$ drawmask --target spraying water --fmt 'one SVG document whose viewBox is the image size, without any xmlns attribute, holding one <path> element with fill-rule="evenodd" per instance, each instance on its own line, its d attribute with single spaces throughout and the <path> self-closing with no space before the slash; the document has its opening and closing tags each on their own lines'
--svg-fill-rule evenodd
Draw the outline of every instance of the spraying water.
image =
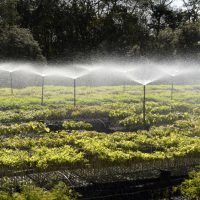
<svg viewBox="0 0 200 200">
<path fill-rule="evenodd" d="M 127 73 L 127 77 L 131 80 L 140 84 L 143 85 L 143 122 L 145 128 L 146 126 L 146 86 L 149 84 L 162 78 L 164 75 L 160 70 L 156 68 L 151 66 L 143 65 L 131 71 L 129 71 L 128 75 Z"/>
<path fill-rule="evenodd" d="M 0 64 L 0 71 L 2 71 L 8 73 L 10 81 L 10 89 L 12 97 L 14 95 L 13 82 L 13 73 L 18 71 L 22 70 L 22 66 L 23 68 L 22 64 L 21 66 L 13 63 L 4 63 Z M 24 71 L 26 68 L 27 67 L 24 67 Z"/>
<path fill-rule="evenodd" d="M 132 81 L 137 83 L 143 85 L 144 95 L 143 102 L 143 106 L 144 122 L 145 120 L 145 115 L 146 111 L 145 107 L 146 97 L 146 85 L 150 84 L 156 81 L 160 80 L 164 77 L 170 78 L 171 82 L 171 99 L 173 99 L 174 87 L 174 80 L 179 76 L 183 74 L 189 74 L 189 72 L 198 72 L 197 68 L 187 69 L 183 63 L 172 63 L 168 64 L 164 63 L 155 63 L 147 62 L 145 63 L 123 62 L 117 61 L 119 62 L 101 62 L 89 64 L 62 65 L 52 65 L 40 66 L 28 63 L 0 63 L 0 75 L 4 72 L 8 73 L 9 77 L 11 92 L 12 96 L 14 94 L 13 89 L 13 76 L 22 75 L 21 71 L 28 73 L 32 76 L 33 75 L 39 76 L 41 79 L 41 104 L 44 105 L 44 91 L 45 81 L 47 77 L 51 77 L 54 79 L 57 77 L 61 77 L 73 80 L 73 96 L 74 106 L 76 106 L 77 98 L 77 80 L 90 74 L 90 78 L 94 78 L 94 80 L 100 79 L 100 83 L 106 82 L 108 79 L 112 85 L 115 84 L 112 80 L 123 80 L 123 93 L 126 89 L 127 81 L 131 82 Z M 109 77 L 106 81 L 105 77 Z"/>
<path fill-rule="evenodd" d="M 178 76 L 183 75 L 187 73 L 188 75 L 194 71 L 194 69 L 193 68 L 189 69 L 185 66 L 185 63 L 176 62 L 174 63 L 162 64 L 160 68 L 166 75 L 167 77 L 168 75 L 171 81 L 171 100 L 173 100 L 174 92 L 174 88 L 175 80 Z"/>
</svg>

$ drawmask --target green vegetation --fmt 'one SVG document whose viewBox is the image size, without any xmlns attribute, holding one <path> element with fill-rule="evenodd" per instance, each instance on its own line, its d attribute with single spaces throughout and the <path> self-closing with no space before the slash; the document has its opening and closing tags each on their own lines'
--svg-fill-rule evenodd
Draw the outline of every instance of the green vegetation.
<svg viewBox="0 0 200 200">
<path fill-rule="evenodd" d="M 15 89 L 14 96 L 10 96 L 9 89 L 1 89 L 0 103 L 1 101 L 0 114 L 0 173 L 3 177 L 8 173 L 10 177 L 17 172 L 20 177 L 29 172 L 29 170 L 42 173 L 47 172 L 52 172 L 65 169 L 83 173 L 85 177 L 92 175 L 91 170 L 103 171 L 105 173 L 111 173 L 110 168 L 113 173 L 120 173 L 124 170 L 132 172 L 159 169 L 167 169 L 172 167 L 177 168 L 187 166 L 192 166 L 200 164 L 200 120 L 199 116 L 200 110 L 200 96 L 198 86 L 176 86 L 176 91 L 173 102 L 170 98 L 169 86 L 153 86 L 148 86 L 147 103 L 147 122 L 149 130 L 145 130 L 142 119 L 142 94 L 141 87 L 137 86 L 127 86 L 127 92 L 122 92 L 122 86 L 110 87 L 94 87 L 88 92 L 89 88 L 85 87 L 77 87 L 77 107 L 73 106 L 73 92 L 71 87 L 46 86 L 45 103 L 42 107 L 40 104 L 40 93 L 39 88 L 32 87 L 21 89 Z M 99 124 L 108 129 L 116 128 L 108 134 L 96 129 Z M 43 195 L 53 195 L 51 190 Z M 12 197 L 2 193 L 7 198 L 14 198 L 16 194 Z M 55 125 L 54 129 L 50 130 L 53 123 Z M 25 197 L 22 189 L 22 199 Z M 43 190 L 41 189 L 41 199 Z"/>
<path fill-rule="evenodd" d="M 1 28 L 0 26 L 0 56 L 1 60 L 6 60 L 7 58 L 11 58 L 15 60 L 16 60 L 20 58 L 20 60 L 28 60 L 32 61 L 36 60 L 41 61 L 45 61 L 45 59 L 42 54 L 41 48 L 39 46 L 38 42 L 35 41 L 31 33 L 28 29 L 20 28 L 13 26 L 15 27 L 4 28 L 6 27 Z"/>
<path fill-rule="evenodd" d="M 178 188 L 175 188 L 175 190 L 178 190 L 183 195 L 190 199 L 194 199 L 196 200 L 200 199 L 200 174 L 199 169 L 197 169 L 189 173 L 189 178 L 184 181 Z"/>
<path fill-rule="evenodd" d="M 60 0 L 55 1 L 49 0 L 35 0 L 31 1 L 23 0 L 5 0 L 0 2 L 0 58 L 4 59 L 35 60 L 44 61 L 44 57 L 49 61 L 78 61 L 90 59 L 91 57 L 118 56 L 129 58 L 147 58 L 158 57 L 162 59 L 170 58 L 171 60 L 175 55 L 184 57 L 185 56 L 198 60 L 200 51 L 199 44 L 200 35 L 199 14 L 200 3 L 199 0 L 192 0 L 186 1 L 182 8 L 173 7 L 177 0 L 130 0 L 105 0 L 95 0 L 91 1 L 79 0 L 70 0 L 66 1 Z"/>
<path fill-rule="evenodd" d="M 83 129 L 84 130 L 88 130 L 92 129 L 92 125 L 89 123 L 88 123 L 81 121 L 77 122 L 73 121 L 66 121 L 63 123 L 63 127 L 67 130 L 79 130 Z"/>
<path fill-rule="evenodd" d="M 3 200 L 75 200 L 77 199 L 77 195 L 69 188 L 63 183 L 61 182 L 57 185 L 56 185 L 49 191 L 43 189 L 35 186 L 33 185 L 25 185 L 20 189 L 23 190 L 19 193 L 15 192 L 16 193 L 11 194 L 4 192 L 0 192 L 0 199 Z"/>
</svg>

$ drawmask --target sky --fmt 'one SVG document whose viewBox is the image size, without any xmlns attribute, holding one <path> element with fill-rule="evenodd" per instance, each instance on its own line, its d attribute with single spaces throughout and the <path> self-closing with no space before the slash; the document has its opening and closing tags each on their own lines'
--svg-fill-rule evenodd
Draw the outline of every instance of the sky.
<svg viewBox="0 0 200 200">
<path fill-rule="evenodd" d="M 183 5 L 183 1 L 181 0 L 174 0 L 173 5 L 177 7 L 181 7 Z"/>
</svg>

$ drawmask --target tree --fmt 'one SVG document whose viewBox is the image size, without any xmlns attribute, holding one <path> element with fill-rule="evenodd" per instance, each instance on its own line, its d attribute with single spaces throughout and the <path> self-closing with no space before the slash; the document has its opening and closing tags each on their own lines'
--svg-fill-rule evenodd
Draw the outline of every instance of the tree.
<svg viewBox="0 0 200 200">
<path fill-rule="evenodd" d="M 149 5 L 151 13 L 151 23 L 149 24 L 150 28 L 154 30 L 156 38 L 159 35 L 160 31 L 166 27 L 166 22 L 165 20 L 166 16 L 171 14 L 171 11 L 169 7 L 173 1 L 174 0 L 149 0 Z"/>
<path fill-rule="evenodd" d="M 2 0 L 0 3 L 0 22 L 1 34 L 4 27 L 10 33 L 10 30 L 23 28 L 20 33 L 20 41 L 22 41 L 22 34 L 25 34 L 26 41 L 27 37 L 23 29 L 29 29 L 29 35 L 33 35 L 34 40 L 38 42 L 35 46 L 40 47 L 44 56 L 49 60 L 56 60 L 72 61 L 81 58 L 87 58 L 91 55 L 99 53 L 105 55 L 111 54 L 131 57 L 140 56 L 149 56 L 154 53 L 164 57 L 169 53 L 169 57 L 173 54 L 174 48 L 181 54 L 188 52 L 194 52 L 194 56 L 199 51 L 197 41 L 193 42 L 194 38 L 198 39 L 198 35 L 192 35 L 196 32 L 191 24 L 197 26 L 199 19 L 200 0 L 184 0 L 186 9 L 176 9 L 172 7 L 173 0 L 79 0 Z M 173 37 L 178 38 L 178 42 L 175 46 Z M 10 47 L 12 56 L 17 57 Z M 188 23 L 192 32 L 186 27 Z M 24 57 L 28 57 L 26 50 Z M 3 42 L 1 46 L 4 44 L 7 50 L 7 46 Z M 7 37 L 4 33 L 2 37 Z M 20 52 L 16 51 L 17 56 Z M 34 44 L 30 41 L 30 45 Z"/>
<path fill-rule="evenodd" d="M 178 37 L 178 32 L 171 29 L 171 28 L 167 28 L 161 31 L 160 32 L 158 36 L 158 47 L 156 52 L 158 56 L 159 55 L 164 58 L 169 57 L 173 57 L 176 53 L 177 49 Z"/>
<path fill-rule="evenodd" d="M 198 23 L 189 23 L 191 24 L 187 24 L 180 29 L 178 39 L 178 48 L 179 53 L 183 55 L 186 54 L 190 55 L 194 57 L 196 55 L 200 52 L 200 48 L 199 44 L 200 38 L 200 24 Z"/>
<path fill-rule="evenodd" d="M 0 25 L 3 26 L 7 26 L 5 25 L 11 26 L 15 25 L 19 19 L 19 16 L 16 8 L 18 1 L 19 0 L 2 0 L 0 3 Z"/>
<path fill-rule="evenodd" d="M 9 59 L 22 60 L 30 60 L 45 61 L 44 57 L 42 55 L 41 50 L 38 43 L 35 41 L 32 35 L 28 29 L 19 28 L 14 26 L 14 27 L 5 28 L 1 28 L 0 31 L 0 58 L 5 60 Z"/>
<path fill-rule="evenodd" d="M 200 6 L 200 0 L 187 0 L 189 1 L 183 0 L 184 4 L 184 5 L 186 8 L 187 9 L 186 14 L 187 18 L 189 22 L 193 22 L 193 23 L 197 22 L 199 18 Z"/>
<path fill-rule="evenodd" d="M 169 10 L 165 16 L 164 15 L 165 27 L 169 28 L 168 27 L 175 31 L 177 29 L 181 27 L 186 23 L 185 16 L 185 12 L 181 10 Z"/>
</svg>

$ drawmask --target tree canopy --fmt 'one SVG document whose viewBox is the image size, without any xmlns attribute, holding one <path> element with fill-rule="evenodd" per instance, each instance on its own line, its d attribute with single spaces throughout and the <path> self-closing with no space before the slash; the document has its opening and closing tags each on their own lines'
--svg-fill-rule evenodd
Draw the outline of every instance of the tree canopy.
<svg viewBox="0 0 200 200">
<path fill-rule="evenodd" d="M 87 59 L 93 56 L 121 56 L 129 58 L 151 57 L 156 57 L 160 59 L 165 59 L 188 55 L 194 59 L 198 59 L 199 55 L 200 25 L 199 20 L 200 0 L 183 0 L 184 6 L 178 9 L 172 6 L 173 0 L 73 0 L 2 0 L 0 3 L 0 58 L 37 60 L 58 61 L 75 61 L 83 58 Z"/>
</svg>

